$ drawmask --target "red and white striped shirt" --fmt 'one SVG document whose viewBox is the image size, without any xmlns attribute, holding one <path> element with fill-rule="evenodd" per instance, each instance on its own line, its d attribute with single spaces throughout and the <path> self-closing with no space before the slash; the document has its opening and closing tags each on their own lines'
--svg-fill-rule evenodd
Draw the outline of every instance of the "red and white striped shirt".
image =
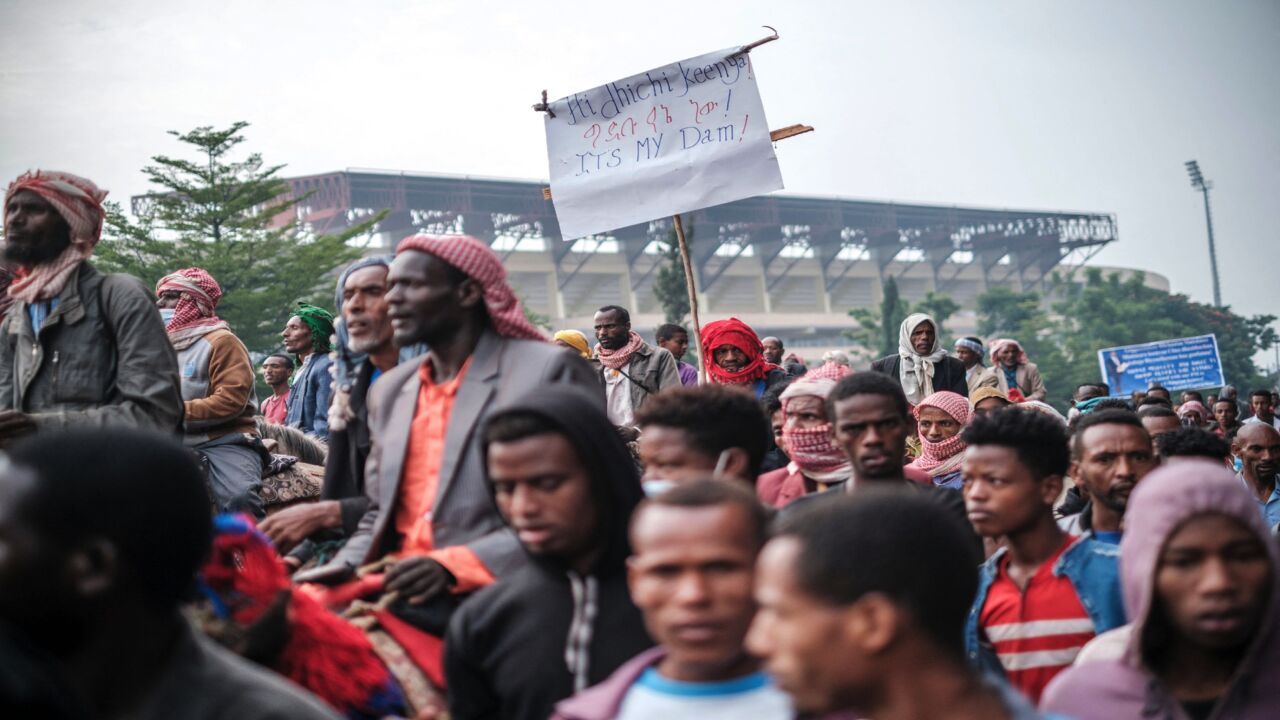
<svg viewBox="0 0 1280 720">
<path fill-rule="evenodd" d="M 1008 574 L 1008 555 L 1001 559 L 997 575 L 990 588 L 979 617 L 981 630 L 992 644 L 1011 684 L 1036 703 L 1050 680 L 1071 664 L 1083 646 L 1095 636 L 1095 628 L 1068 578 L 1054 575 L 1051 569 L 1076 538 L 1069 536 L 1063 546 L 1040 566 L 1024 588 L 1020 590 Z"/>
</svg>

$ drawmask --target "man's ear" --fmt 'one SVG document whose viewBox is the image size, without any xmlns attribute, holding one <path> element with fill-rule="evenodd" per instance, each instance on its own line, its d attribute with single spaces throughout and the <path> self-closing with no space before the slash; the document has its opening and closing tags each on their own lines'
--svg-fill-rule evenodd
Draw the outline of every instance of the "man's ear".
<svg viewBox="0 0 1280 720">
<path fill-rule="evenodd" d="M 119 563 L 118 552 L 114 544 L 104 538 L 99 537 L 87 541 L 68 555 L 67 568 L 70 584 L 76 593 L 85 598 L 94 598 L 111 590 L 116 584 L 119 574 Z"/>
<path fill-rule="evenodd" d="M 1064 483 L 1064 479 L 1062 475 L 1059 474 L 1046 477 L 1042 482 L 1042 498 L 1051 508 L 1061 494 Z M 1083 485 L 1079 486 L 1083 489 Z"/>
<path fill-rule="evenodd" d="M 881 654 L 900 635 L 900 627 L 903 621 L 902 612 L 888 597 L 880 593 L 868 593 L 846 609 L 844 626 L 846 638 L 867 655 Z"/>
<path fill-rule="evenodd" d="M 745 449 L 737 447 L 727 448 L 723 475 L 728 478 L 740 478 L 754 484 L 756 478 L 751 476 L 749 455 Z"/>
<path fill-rule="evenodd" d="M 484 303 L 484 288 L 475 280 L 469 277 L 462 281 L 458 287 L 459 303 L 463 308 L 471 308 Z"/>
</svg>

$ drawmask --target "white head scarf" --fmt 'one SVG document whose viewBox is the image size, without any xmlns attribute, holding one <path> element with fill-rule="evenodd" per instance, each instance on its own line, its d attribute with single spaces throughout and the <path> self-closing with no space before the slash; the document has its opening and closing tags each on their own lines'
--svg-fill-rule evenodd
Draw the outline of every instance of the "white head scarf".
<svg viewBox="0 0 1280 720">
<path fill-rule="evenodd" d="M 902 323 L 899 336 L 900 376 L 900 383 L 909 403 L 914 406 L 934 392 L 933 383 L 935 365 L 947 355 L 937 336 L 937 324 L 929 314 L 916 313 L 907 317 Z M 935 331 L 935 338 L 929 353 L 925 355 L 918 354 L 913 347 L 911 341 L 911 333 L 923 322 L 931 324 Z"/>
</svg>

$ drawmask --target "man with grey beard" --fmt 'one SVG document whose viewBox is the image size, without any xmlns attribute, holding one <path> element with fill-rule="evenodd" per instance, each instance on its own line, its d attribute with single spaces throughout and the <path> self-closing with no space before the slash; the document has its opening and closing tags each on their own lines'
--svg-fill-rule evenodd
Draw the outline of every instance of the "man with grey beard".
<svg viewBox="0 0 1280 720">
<path fill-rule="evenodd" d="M 397 366 L 400 351 L 393 341 L 386 299 L 389 256 L 374 256 L 357 261 L 344 272 L 339 281 L 338 309 L 341 317 L 337 367 L 350 367 L 350 377 L 339 377 L 329 415 L 329 447 L 320 502 L 295 505 L 272 515 L 261 526 L 282 553 L 295 549 L 285 559 L 287 564 L 296 569 L 314 554 L 314 542 L 345 538 L 351 534 L 368 507 L 364 470 L 371 446 L 366 404 L 369 389 L 383 372 Z"/>
</svg>

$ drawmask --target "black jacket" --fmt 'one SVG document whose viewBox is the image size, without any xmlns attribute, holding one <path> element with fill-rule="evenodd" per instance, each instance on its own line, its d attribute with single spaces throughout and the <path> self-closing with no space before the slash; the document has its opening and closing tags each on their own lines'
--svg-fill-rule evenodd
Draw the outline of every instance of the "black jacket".
<svg viewBox="0 0 1280 720">
<path fill-rule="evenodd" d="M 642 615 L 631 601 L 626 582 L 626 559 L 630 553 L 627 531 L 631 514 L 644 496 L 632 461 L 616 430 L 608 423 L 599 402 L 570 387 L 543 387 L 493 413 L 494 419 L 512 411 L 541 415 L 572 443 L 591 480 L 597 518 L 595 545 L 602 550 L 589 576 L 580 577 L 554 558 L 531 556 L 528 564 L 468 598 L 452 616 L 445 642 L 445 665 L 451 716 L 455 720 L 500 718 L 506 720 L 544 720 L 552 714 L 555 703 L 605 679 L 623 663 L 654 644 L 645 630 Z M 574 630 L 586 653 L 585 686 L 575 688 L 575 675 L 566 657 L 575 617 L 580 624 Z"/>
<path fill-rule="evenodd" d="M 933 380 L 933 391 L 949 391 L 957 393 L 967 398 L 969 394 L 965 368 L 963 362 L 953 357 L 947 356 L 935 365 Z M 901 357 L 896 354 L 874 361 L 871 365 L 871 370 L 889 375 L 896 382 L 901 383 L 900 377 Z"/>
</svg>

